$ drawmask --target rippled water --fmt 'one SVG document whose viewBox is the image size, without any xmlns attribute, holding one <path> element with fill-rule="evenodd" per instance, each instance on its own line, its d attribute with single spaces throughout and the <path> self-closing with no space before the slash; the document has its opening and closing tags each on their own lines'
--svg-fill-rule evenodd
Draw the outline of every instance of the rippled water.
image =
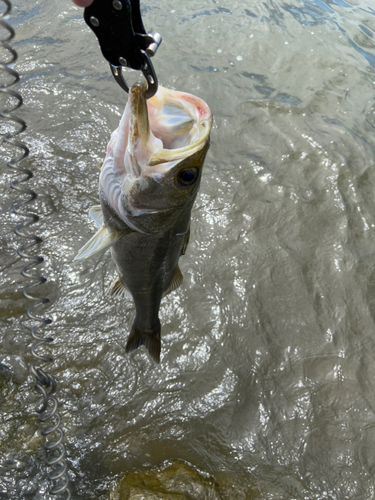
<svg viewBox="0 0 375 500">
<path fill-rule="evenodd" d="M 53 373 L 58 381 L 74 499 L 103 499 L 126 474 L 157 468 L 166 460 L 181 459 L 214 478 L 225 500 L 276 499 L 375 499 L 375 263 L 374 133 L 375 125 L 375 12 L 372 0 L 274 0 L 237 2 L 150 0 L 143 2 L 145 27 L 162 32 L 163 42 L 154 62 L 162 85 L 197 94 L 210 105 L 215 118 L 211 144 L 200 191 L 193 213 L 191 241 L 186 256 L 180 261 L 185 284 L 163 300 L 160 315 L 162 326 L 162 361 L 156 367 L 142 350 L 126 357 L 124 347 L 134 313 L 133 302 L 105 297 L 104 289 L 117 276 L 109 254 L 83 265 L 71 265 L 74 255 L 95 230 L 86 213 L 98 200 L 98 161 L 103 159 L 110 132 L 116 128 L 127 97 L 113 80 L 92 33 L 82 22 L 82 12 L 68 1 L 47 0 L 19 1 L 11 19 L 17 33 L 16 45 L 27 129 L 23 138 L 31 148 L 28 164 L 36 176 L 32 185 L 39 195 L 37 207 L 42 217 L 37 230 L 44 240 L 41 251 L 47 260 L 43 272 L 49 279 L 42 293 L 53 299 L 49 313 L 54 321 L 48 331 L 55 337 Z M 12 234 L 17 218 L 9 213 L 14 196 L 8 188 L 10 173 L 1 170 L 1 325 L 2 352 L 0 359 L 13 370 L 13 379 L 1 382 L 2 423 L 0 429 L 0 497 L 12 499 L 48 499 L 43 453 L 33 410 L 35 395 L 26 367 L 29 339 L 24 324 L 23 279 L 18 275 L 23 262 L 14 253 L 20 241 Z"/>
</svg>

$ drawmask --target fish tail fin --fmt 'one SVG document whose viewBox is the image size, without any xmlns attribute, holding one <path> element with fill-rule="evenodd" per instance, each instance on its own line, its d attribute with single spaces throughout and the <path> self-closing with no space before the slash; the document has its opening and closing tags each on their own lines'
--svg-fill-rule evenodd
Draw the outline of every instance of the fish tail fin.
<svg viewBox="0 0 375 500">
<path fill-rule="evenodd" d="M 129 353 L 144 345 L 148 351 L 151 357 L 156 363 L 160 363 L 161 342 L 161 338 L 160 331 L 161 331 L 160 320 L 155 327 L 146 331 L 142 331 L 135 327 L 136 320 L 135 320 L 126 345 L 125 352 Z"/>
</svg>

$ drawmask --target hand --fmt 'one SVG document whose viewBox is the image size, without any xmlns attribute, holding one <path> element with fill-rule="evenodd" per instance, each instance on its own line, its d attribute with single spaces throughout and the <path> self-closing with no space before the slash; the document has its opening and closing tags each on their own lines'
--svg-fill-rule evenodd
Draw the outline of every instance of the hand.
<svg viewBox="0 0 375 500">
<path fill-rule="evenodd" d="M 90 6 L 93 2 L 95 0 L 72 0 L 77 6 L 82 7 L 86 7 Z"/>
</svg>

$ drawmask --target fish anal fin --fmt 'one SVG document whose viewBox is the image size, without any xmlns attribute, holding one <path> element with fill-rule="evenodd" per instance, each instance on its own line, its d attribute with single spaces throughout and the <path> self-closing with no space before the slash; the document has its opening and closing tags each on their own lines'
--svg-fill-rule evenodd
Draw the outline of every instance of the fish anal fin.
<svg viewBox="0 0 375 500">
<path fill-rule="evenodd" d="M 141 346 L 144 345 L 148 351 L 151 357 L 156 363 L 160 363 L 161 342 L 160 329 L 160 321 L 154 328 L 147 331 L 141 331 L 133 326 L 126 345 L 125 352 L 129 353 L 137 349 Z"/>
<path fill-rule="evenodd" d="M 83 261 L 93 256 L 101 253 L 105 251 L 118 241 L 119 239 L 133 231 L 130 229 L 119 230 L 113 231 L 109 231 L 106 226 L 102 226 L 96 234 L 80 249 L 78 253 L 74 259 L 74 263 L 75 262 Z"/>
<path fill-rule="evenodd" d="M 172 279 L 168 287 L 165 291 L 163 295 L 164 296 L 168 295 L 170 293 L 178 288 L 182 284 L 183 280 L 183 276 L 179 267 L 180 266 L 177 266 L 174 272 L 173 278 Z"/>
<path fill-rule="evenodd" d="M 128 298 L 132 298 L 132 294 L 131 293 L 128 289 L 122 282 L 119 277 L 107 288 L 106 293 L 107 293 L 113 296 L 120 297 Z"/>
</svg>

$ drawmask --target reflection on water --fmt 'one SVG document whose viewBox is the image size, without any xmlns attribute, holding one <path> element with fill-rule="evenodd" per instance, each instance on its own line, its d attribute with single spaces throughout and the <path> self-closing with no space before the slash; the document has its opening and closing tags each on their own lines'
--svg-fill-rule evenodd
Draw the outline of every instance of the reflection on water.
<svg viewBox="0 0 375 500">
<path fill-rule="evenodd" d="M 142 350 L 126 357 L 124 348 L 134 310 L 132 301 L 108 298 L 103 292 L 117 275 L 109 255 L 75 267 L 70 262 L 95 229 L 86 212 L 98 202 L 98 163 L 104 156 L 106 144 L 125 106 L 125 95 L 112 78 L 91 32 L 83 25 L 82 12 L 67 2 L 37 0 L 32 9 L 21 0 L 13 16 L 25 104 L 22 114 L 29 126 L 23 138 L 31 148 L 29 166 L 36 174 L 33 185 L 40 196 L 36 207 L 42 215 L 38 233 L 45 239 L 41 250 L 46 259 L 44 274 L 50 277 L 44 292 L 52 299 L 50 332 L 55 338 L 53 371 L 58 380 L 75 499 L 104 498 L 126 475 L 157 469 L 166 461 L 180 459 L 211 476 L 227 500 L 272 499 L 368 499 L 374 497 L 375 437 L 375 366 L 374 167 L 375 11 L 371 0 L 304 0 L 233 3 L 191 0 L 186 6 L 172 0 L 146 1 L 144 20 L 147 28 L 160 30 L 164 40 L 154 62 L 162 85 L 197 94 L 209 104 L 215 117 L 212 143 L 193 217 L 190 245 L 181 263 L 184 285 L 162 301 L 161 314 L 163 348 L 160 367 L 152 364 Z M 13 198 L 7 186 L 10 176 L 3 168 L 1 185 L 3 229 L 1 233 L 2 264 L 0 302 L 2 351 L 0 362 L 11 368 L 13 376 L 1 382 L 2 424 L 0 428 L 0 496 L 11 499 L 46 498 L 46 474 L 32 406 L 35 398 L 25 364 L 28 356 L 23 318 L 21 264 L 15 251 L 19 243 L 12 231 L 17 219 L 9 212 Z"/>
</svg>

